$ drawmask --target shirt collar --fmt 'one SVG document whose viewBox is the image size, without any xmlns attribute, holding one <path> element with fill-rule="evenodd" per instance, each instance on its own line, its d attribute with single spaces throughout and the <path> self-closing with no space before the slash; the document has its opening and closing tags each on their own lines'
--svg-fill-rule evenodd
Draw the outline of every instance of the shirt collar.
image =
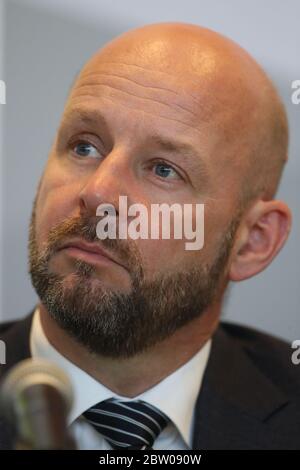
<svg viewBox="0 0 300 470">
<path fill-rule="evenodd" d="M 176 426 L 188 446 L 192 446 L 193 418 L 195 405 L 201 386 L 211 347 L 211 339 L 187 362 L 153 387 L 133 398 L 125 397 L 118 395 L 103 385 L 58 352 L 49 342 L 42 328 L 38 307 L 34 313 L 30 337 L 30 347 L 32 357 L 45 358 L 55 363 L 63 369 L 69 377 L 73 386 L 74 398 L 73 406 L 69 416 L 69 425 L 86 410 L 97 403 L 112 397 L 117 397 L 128 401 L 138 399 L 146 401 L 165 413 Z"/>
</svg>

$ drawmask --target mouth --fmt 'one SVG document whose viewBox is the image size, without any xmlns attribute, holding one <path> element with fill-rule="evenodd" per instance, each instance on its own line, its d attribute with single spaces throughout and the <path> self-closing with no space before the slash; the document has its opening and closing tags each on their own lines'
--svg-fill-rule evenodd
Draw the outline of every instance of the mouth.
<svg viewBox="0 0 300 470">
<path fill-rule="evenodd" d="M 59 248 L 58 252 L 62 252 L 69 256 L 74 258 L 79 259 L 88 263 L 96 265 L 109 265 L 114 264 L 120 266 L 125 269 L 126 268 L 121 262 L 94 243 L 89 243 L 78 240 L 73 240 L 64 244 Z"/>
</svg>

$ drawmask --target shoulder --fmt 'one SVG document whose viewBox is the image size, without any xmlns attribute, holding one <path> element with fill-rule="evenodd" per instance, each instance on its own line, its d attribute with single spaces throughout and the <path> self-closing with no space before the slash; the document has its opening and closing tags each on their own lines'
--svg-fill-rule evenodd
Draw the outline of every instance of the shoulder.
<svg viewBox="0 0 300 470">
<path fill-rule="evenodd" d="M 0 338 L 4 335 L 19 322 L 21 321 L 19 320 L 14 320 L 16 321 L 12 321 L 0 323 Z"/>
<path fill-rule="evenodd" d="M 0 323 L 0 340 L 5 350 L 5 358 L 0 367 L 0 378 L 4 376 L 7 373 L 9 369 L 22 360 L 30 357 L 30 333 L 34 309 L 24 318 L 13 321 Z"/>
<path fill-rule="evenodd" d="M 290 343 L 284 340 L 253 328 L 227 322 L 221 322 L 220 328 L 231 342 L 239 349 L 244 351 L 256 367 L 276 385 L 285 392 L 292 393 L 296 393 L 300 397 L 300 364 L 297 365 L 293 359 L 295 351 L 292 347 L 292 342 Z"/>
<path fill-rule="evenodd" d="M 212 340 L 211 350 L 195 410 L 195 419 L 194 448 L 217 449 L 299 449 L 300 423 L 300 365 L 295 365 L 292 360 L 292 355 L 294 351 L 289 343 L 252 328 L 229 323 L 221 322 L 214 334 Z"/>
<path fill-rule="evenodd" d="M 5 361 L 1 361 L 0 370 L 0 385 L 11 368 L 19 362 L 29 357 L 30 357 L 30 333 L 33 314 L 34 310 L 33 310 L 24 318 L 13 321 L 0 323 L 0 339 L 5 348 Z M 0 412 L 0 450 L 12 448 L 12 431 L 7 424 Z"/>
</svg>

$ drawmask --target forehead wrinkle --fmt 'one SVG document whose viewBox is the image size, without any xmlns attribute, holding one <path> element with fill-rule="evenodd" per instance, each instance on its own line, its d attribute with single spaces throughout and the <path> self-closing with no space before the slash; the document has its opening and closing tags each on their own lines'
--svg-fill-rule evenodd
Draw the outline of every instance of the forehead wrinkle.
<svg viewBox="0 0 300 470">
<path fill-rule="evenodd" d="M 155 113 L 151 113 L 151 112 L 144 109 L 140 110 L 136 110 L 136 107 L 132 106 L 128 104 L 121 103 L 120 101 L 107 96 L 101 96 L 101 100 L 105 101 L 105 100 L 117 105 L 125 108 L 130 110 L 133 109 L 144 114 L 150 115 L 151 117 L 158 118 L 174 122 L 175 124 L 179 124 L 199 134 L 203 139 L 203 133 L 201 132 L 204 127 L 208 127 L 208 124 L 200 126 L 203 128 L 201 130 L 198 128 L 180 120 L 159 114 Z M 78 105 L 83 102 L 82 98 L 84 97 L 93 103 L 95 102 L 95 96 L 91 94 L 86 93 L 72 98 L 73 102 L 80 101 L 74 107 L 73 109 L 77 109 L 77 107 L 81 110 L 82 108 Z M 100 118 L 102 117 L 102 121 L 106 121 L 103 115 L 100 110 L 83 110 L 89 114 L 98 113 Z M 97 120 L 95 119 L 89 122 L 94 122 Z"/>
<path fill-rule="evenodd" d="M 84 68 L 75 86 L 86 78 L 92 77 L 96 77 L 100 75 L 105 75 L 123 79 L 149 91 L 167 91 L 180 101 L 185 101 L 185 105 L 178 103 L 171 103 L 187 112 L 191 113 L 196 117 L 194 109 L 201 111 L 201 116 L 197 117 L 202 121 L 210 121 L 214 116 L 216 110 L 221 104 L 215 93 L 211 93 L 211 88 L 213 88 L 214 74 L 209 78 L 207 73 L 202 73 L 199 75 L 192 71 L 184 77 L 184 84 L 182 83 L 182 76 L 171 74 L 155 68 L 145 67 L 132 64 L 115 62 L 106 62 L 102 61 L 93 66 L 95 71 L 86 71 Z M 123 65 L 134 67 L 135 70 L 134 75 L 134 79 L 125 74 L 120 75 L 120 69 Z M 104 65 L 113 65 L 117 66 L 116 73 L 106 72 Z M 168 85 L 172 84 L 174 89 L 160 84 L 165 81 Z M 191 108 L 185 107 L 187 100 L 191 101 Z M 153 72 L 159 74 L 159 78 L 150 76 Z M 178 85 L 178 78 L 181 79 L 181 83 Z M 158 82 L 161 86 L 154 86 Z M 90 82 L 91 85 L 98 83 Z M 145 75 L 145 71 L 150 72 Z M 137 73 L 141 70 L 141 74 Z"/>
<path fill-rule="evenodd" d="M 210 48 L 209 52 L 201 51 L 201 63 L 197 62 L 197 67 L 187 68 L 190 63 L 185 67 L 178 68 L 171 73 L 158 67 L 153 63 L 148 67 L 144 65 L 139 65 L 127 62 L 109 61 L 105 61 L 101 55 L 88 62 L 79 75 L 78 81 L 85 77 L 97 75 L 98 72 L 105 73 L 108 67 L 112 67 L 112 70 L 116 75 L 124 77 L 124 75 L 120 75 L 120 71 L 123 71 L 127 77 L 131 75 L 140 80 L 136 82 L 130 78 L 134 83 L 141 84 L 141 81 L 150 88 L 157 88 L 154 86 L 145 84 L 154 81 L 159 83 L 161 89 L 165 89 L 180 96 L 183 92 L 191 98 L 196 100 L 196 104 L 199 104 L 197 97 L 202 94 L 199 88 L 203 89 L 203 84 L 205 88 L 208 86 L 214 88 L 219 77 L 222 81 L 224 76 L 228 71 L 228 60 L 221 58 Z M 181 83 L 178 87 L 178 79 L 184 79 L 185 87 Z M 169 88 L 170 84 L 174 85 L 174 91 Z M 188 88 L 194 90 L 195 94 L 189 92 Z M 168 85 L 168 87 L 162 87 L 161 83 Z M 153 74 L 159 75 L 153 79 Z M 180 92 L 175 91 L 176 87 Z M 177 65 L 181 62 L 176 61 Z M 210 98 L 214 99 L 214 95 Z"/>
<path fill-rule="evenodd" d="M 123 62 L 109 61 L 104 61 L 101 57 L 101 62 L 98 57 L 96 64 L 92 61 L 87 63 L 83 69 L 79 76 L 79 80 L 85 76 L 91 75 L 98 72 L 90 72 L 89 69 L 93 66 L 97 71 L 101 69 L 103 65 L 116 66 L 119 73 L 119 67 L 131 67 L 135 69 L 135 76 L 139 76 L 139 72 L 141 72 L 141 76 L 143 80 L 149 78 L 149 73 L 157 73 L 165 77 L 166 75 L 167 83 L 174 82 L 174 74 L 172 74 L 163 70 L 156 68 L 151 64 L 151 67 L 147 67 L 135 64 Z"/>
<path fill-rule="evenodd" d="M 137 79 L 140 75 L 143 81 L 147 80 L 151 80 L 151 74 L 155 73 L 161 76 L 158 80 L 157 78 L 154 80 L 160 82 L 164 80 L 167 84 L 173 83 L 177 86 L 177 80 L 180 75 L 177 70 L 176 74 L 157 68 L 151 64 L 151 67 L 147 67 L 131 63 L 123 62 L 104 61 L 101 57 L 101 62 L 98 57 L 96 64 L 92 61 L 87 63 L 80 74 L 78 80 L 86 76 L 97 74 L 98 69 L 100 71 L 103 65 L 111 65 L 116 66 L 118 73 L 120 66 L 131 67 L 135 69 L 134 75 Z M 205 70 L 205 67 L 202 65 L 200 72 L 196 73 L 196 70 L 189 70 L 188 75 L 185 76 L 185 82 L 198 88 L 200 80 L 212 78 L 216 75 L 215 71 L 211 67 L 209 70 Z M 93 67 L 97 71 L 93 72 L 88 70 Z M 171 91 L 168 87 L 166 90 Z"/>
<path fill-rule="evenodd" d="M 89 72 L 82 75 L 81 78 L 82 80 L 86 78 L 86 77 L 90 77 L 99 76 L 99 74 L 105 75 L 113 77 L 120 78 L 130 81 L 135 84 L 142 87 L 150 89 L 157 90 L 167 91 L 174 94 L 178 95 L 178 92 L 169 88 L 167 88 L 160 86 L 152 86 L 147 84 L 143 84 L 137 81 L 127 77 L 123 75 L 102 71 L 98 70 L 100 71 L 94 72 Z"/>
<path fill-rule="evenodd" d="M 141 96 L 140 94 L 134 93 L 130 91 L 122 89 L 116 86 L 111 83 L 103 83 L 99 82 L 93 83 L 83 83 L 78 86 L 75 91 L 74 96 L 83 96 L 78 90 L 86 89 L 84 88 L 88 87 L 91 89 L 100 88 L 99 94 L 98 92 L 97 95 L 101 95 L 101 88 L 105 88 L 116 91 L 118 93 L 127 95 L 135 99 L 152 103 L 157 104 L 163 107 L 168 108 L 174 111 L 174 108 L 178 108 L 181 112 L 188 115 L 187 118 L 190 116 L 194 119 L 200 119 L 194 112 L 180 104 L 173 102 L 167 102 L 163 100 L 151 97 L 145 96 Z"/>
</svg>

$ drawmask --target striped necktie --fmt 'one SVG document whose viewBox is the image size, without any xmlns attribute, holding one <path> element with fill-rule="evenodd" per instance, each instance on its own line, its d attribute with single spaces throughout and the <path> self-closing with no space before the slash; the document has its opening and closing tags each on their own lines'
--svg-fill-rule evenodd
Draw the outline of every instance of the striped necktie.
<svg viewBox="0 0 300 470">
<path fill-rule="evenodd" d="M 152 448 L 153 443 L 160 433 L 166 426 L 169 420 L 164 414 L 152 405 L 140 400 L 132 401 L 125 401 L 117 398 L 113 398 L 99 403 L 87 410 L 83 415 L 86 419 L 110 444 L 113 449 L 146 449 Z"/>
</svg>

